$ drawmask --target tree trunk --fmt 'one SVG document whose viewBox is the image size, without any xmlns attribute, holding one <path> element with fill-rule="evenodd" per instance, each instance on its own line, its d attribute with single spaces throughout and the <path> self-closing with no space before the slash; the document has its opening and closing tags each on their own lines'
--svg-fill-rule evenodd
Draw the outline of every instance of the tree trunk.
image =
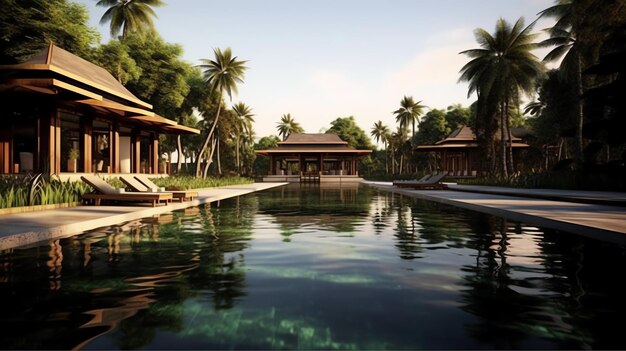
<svg viewBox="0 0 626 351">
<path fill-rule="evenodd" d="M 240 142 L 239 133 L 237 133 L 236 144 L 236 166 L 237 174 L 240 175 L 241 175 L 240 155 Z"/>
<path fill-rule="evenodd" d="M 506 128 L 508 140 L 507 139 L 508 155 L 508 163 L 507 161 L 509 175 L 510 174 L 514 174 L 514 170 L 512 140 L 511 126 L 510 124 L 509 105 L 508 98 L 505 103 L 506 107 L 505 112 L 506 110 Z"/>
<path fill-rule="evenodd" d="M 387 144 L 388 143 L 384 142 L 385 152 L 384 154 L 385 158 L 385 173 L 387 174 L 389 173 L 388 166 L 388 156 L 389 154 L 387 148 Z"/>
<path fill-rule="evenodd" d="M 200 164 L 202 161 L 202 157 L 211 139 L 217 125 L 219 118 L 221 110 L 222 93 L 220 92 L 218 99 L 218 107 L 215 119 L 209 132 L 203 144 L 198 153 L 196 163 L 196 177 L 199 177 L 201 173 L 200 168 L 201 170 Z"/>
<path fill-rule="evenodd" d="M 506 158 L 505 135 L 505 128 L 506 120 L 505 122 L 504 104 L 505 103 L 501 102 L 500 107 L 500 157 L 501 159 L 500 166 L 501 176 L 508 177 L 507 171 Z"/>
<path fill-rule="evenodd" d="M 576 161 L 580 167 L 584 161 L 583 158 L 583 128 L 584 120 L 583 101 L 582 97 L 583 93 L 582 72 L 582 61 L 581 57 L 578 52 L 576 55 L 576 86 L 578 95 L 577 106 L 577 120 L 576 124 L 575 147 L 575 155 Z"/>
<path fill-rule="evenodd" d="M 170 175 L 171 171 L 171 163 L 173 151 L 169 151 L 168 154 L 168 162 L 166 164 L 166 173 Z M 169 166 L 169 167 L 167 166 L 168 164 Z"/>
<path fill-rule="evenodd" d="M 182 149 L 181 134 L 177 135 L 177 150 L 178 156 L 177 161 L 177 165 L 176 170 L 177 168 L 177 174 L 179 174 L 181 173 L 182 165 L 182 158 L 184 157 L 183 154 Z"/>
<path fill-rule="evenodd" d="M 217 144 L 216 143 L 217 153 L 217 162 L 218 174 L 221 175 L 222 175 L 221 161 L 221 157 L 220 144 L 221 144 L 220 139 L 220 135 L 219 130 L 216 136 Z"/>
<path fill-rule="evenodd" d="M 203 170 L 202 175 L 203 178 L 206 179 L 208 175 L 208 171 L 210 166 L 212 162 L 213 156 L 216 149 L 216 139 L 214 138 L 212 138 L 211 145 L 211 150 L 206 163 Z"/>
</svg>

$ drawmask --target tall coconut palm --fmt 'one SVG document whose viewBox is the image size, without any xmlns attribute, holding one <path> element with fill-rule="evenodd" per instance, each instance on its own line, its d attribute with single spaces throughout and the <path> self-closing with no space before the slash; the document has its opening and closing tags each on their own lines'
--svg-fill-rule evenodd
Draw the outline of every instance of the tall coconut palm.
<svg viewBox="0 0 626 351">
<path fill-rule="evenodd" d="M 389 140 L 391 134 L 389 128 L 385 125 L 383 125 L 383 122 L 379 120 L 378 122 L 375 122 L 374 126 L 371 130 L 371 134 L 377 142 L 382 141 L 385 149 L 385 154 L 387 151 L 387 144 Z M 385 171 L 388 172 L 388 164 L 387 157 L 385 157 Z"/>
<path fill-rule="evenodd" d="M 247 106 L 244 102 L 240 102 L 232 106 L 232 108 L 235 113 L 237 117 L 237 123 L 235 127 L 236 137 L 236 167 L 239 174 L 241 173 L 240 152 L 240 142 L 243 135 L 247 135 L 251 134 L 252 130 L 252 124 L 254 120 L 251 107 Z"/>
<path fill-rule="evenodd" d="M 468 96 L 477 91 L 478 96 L 478 105 L 492 105 L 487 110 L 495 111 L 499 114 L 501 173 L 506 176 L 513 170 L 512 149 L 510 126 L 510 111 L 513 105 L 519 103 L 520 93 L 525 93 L 529 94 L 534 91 L 536 79 L 540 77 L 544 71 L 543 65 L 531 51 L 538 46 L 534 42 L 537 35 L 531 33 L 533 24 L 525 27 L 523 18 L 518 19 L 513 26 L 501 18 L 497 21 L 494 36 L 481 28 L 475 30 L 475 37 L 481 48 L 468 50 L 460 52 L 472 58 L 461 70 L 461 76 L 459 80 L 469 82 Z"/>
<path fill-rule="evenodd" d="M 303 133 L 304 129 L 300 125 L 299 123 L 295 121 L 293 117 L 289 113 L 282 115 L 281 120 L 278 124 L 277 129 L 279 133 L 279 136 L 281 136 L 283 141 L 292 133 Z"/>
<path fill-rule="evenodd" d="M 157 17 L 153 7 L 162 6 L 166 4 L 160 0 L 99 0 L 96 5 L 104 7 L 108 7 L 108 9 L 103 15 L 99 24 L 105 24 L 110 21 L 110 32 L 112 37 L 116 37 L 121 30 L 123 39 L 133 32 L 139 33 L 154 29 L 152 17 Z"/>
<path fill-rule="evenodd" d="M 614 19 L 621 21 L 620 17 L 624 11 L 624 4 L 619 2 L 607 2 L 603 0 L 556 0 L 554 5 L 539 13 L 539 17 L 551 17 L 557 20 L 554 26 L 546 30 L 550 37 L 539 44 L 543 46 L 555 46 L 545 57 L 544 62 L 556 61 L 562 58 L 560 70 L 576 88 L 579 99 L 576 104 L 576 115 L 575 156 L 578 162 L 582 162 L 583 154 L 583 130 L 584 118 L 583 101 L 584 85 L 582 72 L 584 68 L 595 55 L 596 50 L 602 42 L 599 38 L 607 33 L 599 28 L 603 25 L 610 25 Z"/>
<path fill-rule="evenodd" d="M 583 135 L 582 135 L 584 119 L 583 105 L 581 97 L 583 93 L 581 48 L 577 43 L 576 37 L 579 28 L 576 28 L 578 23 L 574 9 L 573 0 L 558 0 L 557 4 L 539 13 L 539 17 L 553 17 L 557 21 L 553 27 L 547 30 L 550 37 L 542 42 L 541 45 L 546 46 L 555 46 L 544 58 L 544 62 L 549 62 L 556 61 L 562 58 L 561 67 L 565 76 L 573 77 L 574 84 L 579 97 L 576 104 L 576 114 L 577 118 L 575 138 L 575 158 L 580 163 L 583 157 Z"/>
<path fill-rule="evenodd" d="M 202 157 L 213 137 L 214 132 L 218 122 L 224 93 L 226 93 L 232 102 L 232 93 L 237 93 L 237 83 L 243 83 L 244 73 L 247 68 L 245 65 L 246 61 L 238 60 L 236 56 L 232 57 L 231 48 L 227 48 L 223 51 L 219 49 L 214 49 L 215 60 L 202 59 L 203 64 L 199 66 L 203 69 L 203 74 L 210 90 L 219 92 L 217 101 L 218 105 L 216 114 L 210 129 L 206 135 L 205 140 L 197 158 L 196 165 L 196 176 L 200 176 L 200 165 L 202 161 Z M 206 167 L 203 176 L 206 177 L 208 167 Z"/>
<path fill-rule="evenodd" d="M 400 103 L 401 107 L 397 110 L 393 112 L 396 116 L 396 122 L 400 124 L 400 128 L 407 129 L 409 125 L 412 125 L 412 136 L 416 135 L 415 134 L 415 123 L 419 121 L 419 117 L 423 114 L 423 109 L 426 107 L 420 104 L 422 101 L 415 102 L 412 96 L 404 96 Z"/>
</svg>

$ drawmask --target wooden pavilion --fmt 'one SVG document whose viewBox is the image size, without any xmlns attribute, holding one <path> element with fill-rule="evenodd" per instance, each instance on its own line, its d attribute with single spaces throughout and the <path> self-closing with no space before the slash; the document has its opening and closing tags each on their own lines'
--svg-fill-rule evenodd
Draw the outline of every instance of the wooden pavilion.
<svg viewBox="0 0 626 351">
<path fill-rule="evenodd" d="M 159 157 L 159 134 L 179 134 L 188 133 L 199 134 L 198 130 L 180 125 L 153 112 L 151 105 L 137 98 L 104 69 L 50 43 L 47 48 L 36 54 L 29 60 L 20 64 L 0 65 L 0 117 L 2 125 L 0 129 L 0 174 L 27 172 L 37 172 L 59 174 L 66 172 L 141 173 L 157 174 Z M 76 162 L 69 161 L 69 155 L 78 151 L 79 156 Z"/>
<path fill-rule="evenodd" d="M 475 177 L 479 172 L 478 153 L 478 145 L 475 134 L 470 127 L 462 126 L 452 132 L 449 136 L 439 141 L 432 145 L 420 145 L 415 148 L 416 152 L 427 153 L 435 153 L 439 164 L 439 171 L 447 172 L 449 176 L 466 177 Z M 519 138 L 513 135 L 512 142 L 513 152 L 518 154 L 520 150 L 530 147 Z M 519 158 L 514 157 L 514 161 Z"/>
<path fill-rule="evenodd" d="M 276 181 L 299 182 L 311 181 L 318 182 L 353 182 L 362 180 L 358 174 L 358 163 L 359 159 L 371 154 L 372 150 L 359 150 L 351 147 L 336 134 L 290 134 L 286 140 L 278 143 L 277 147 L 265 150 L 256 150 L 257 155 L 269 156 L 270 162 L 269 176 L 264 177 L 264 181 Z"/>
</svg>

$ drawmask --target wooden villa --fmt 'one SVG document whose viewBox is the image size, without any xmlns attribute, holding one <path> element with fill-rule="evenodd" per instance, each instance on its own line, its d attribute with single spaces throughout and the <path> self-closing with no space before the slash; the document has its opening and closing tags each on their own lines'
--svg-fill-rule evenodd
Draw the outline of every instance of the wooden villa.
<svg viewBox="0 0 626 351">
<path fill-rule="evenodd" d="M 359 150 L 351 147 L 336 134 L 291 134 L 285 141 L 279 142 L 277 147 L 265 150 L 255 150 L 258 155 L 268 156 L 270 160 L 269 174 L 265 177 L 263 181 L 310 182 L 357 182 L 362 180 L 358 174 L 358 159 L 370 155 L 373 150 Z"/>
<path fill-rule="evenodd" d="M 478 153 L 478 145 L 475 134 L 470 127 L 462 126 L 452 132 L 449 136 L 439 141 L 432 145 L 420 145 L 415 148 L 416 152 L 425 153 L 435 153 L 438 161 L 438 170 L 446 172 L 449 176 L 464 177 L 474 177 L 480 172 L 477 151 Z M 519 153 L 519 151 L 529 147 L 529 144 L 523 143 L 520 138 L 512 135 L 512 143 L 514 155 Z M 515 164 L 519 164 L 518 157 L 514 157 Z"/>
<path fill-rule="evenodd" d="M 0 131 L 0 175 L 24 172 L 36 172 L 55 174 L 100 172 L 105 173 L 159 173 L 159 134 L 179 134 L 188 133 L 199 134 L 198 130 L 184 126 L 154 113 L 151 105 L 137 98 L 103 68 L 102 68 L 52 44 L 22 64 L 0 65 L 0 117 L 2 124 Z M 69 154 L 79 155 L 75 161 L 70 160 Z"/>
</svg>

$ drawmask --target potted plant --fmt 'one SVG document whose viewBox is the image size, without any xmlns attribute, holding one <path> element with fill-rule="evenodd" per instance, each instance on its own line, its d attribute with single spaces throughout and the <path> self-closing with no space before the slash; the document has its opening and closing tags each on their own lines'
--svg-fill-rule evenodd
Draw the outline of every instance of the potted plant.
<svg viewBox="0 0 626 351">
<path fill-rule="evenodd" d="M 162 156 L 160 156 L 158 161 L 159 163 L 159 167 L 158 169 L 159 173 L 163 174 L 167 173 L 167 165 L 166 158 Z"/>
<path fill-rule="evenodd" d="M 68 172 L 73 172 L 74 174 L 77 170 L 77 161 L 80 155 L 80 153 L 78 149 L 72 148 L 69 150 L 68 157 Z"/>
</svg>

